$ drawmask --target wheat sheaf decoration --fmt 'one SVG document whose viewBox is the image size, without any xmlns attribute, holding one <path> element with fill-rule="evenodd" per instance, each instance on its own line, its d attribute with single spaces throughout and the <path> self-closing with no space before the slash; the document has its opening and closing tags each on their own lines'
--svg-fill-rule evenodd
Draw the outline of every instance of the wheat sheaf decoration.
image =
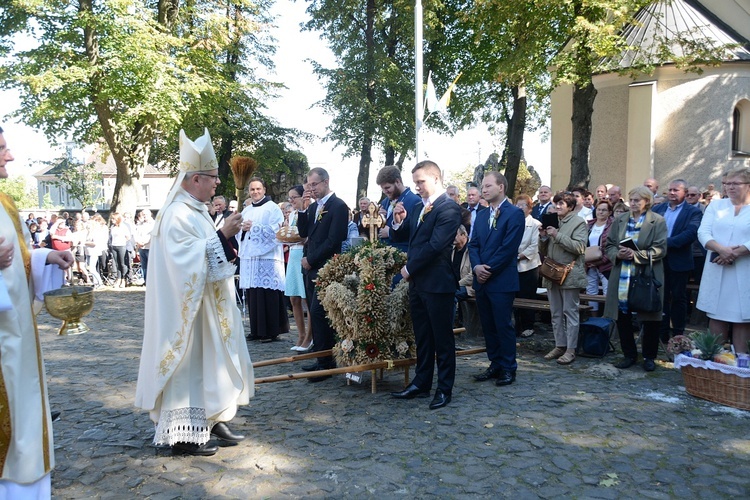
<svg viewBox="0 0 750 500">
<path fill-rule="evenodd" d="M 238 202 L 238 211 L 241 212 L 244 205 L 245 197 L 245 191 L 250 179 L 257 168 L 258 164 L 256 160 L 250 157 L 244 156 L 233 156 L 229 162 L 231 170 L 233 174 L 236 190 L 236 195 Z"/>
</svg>

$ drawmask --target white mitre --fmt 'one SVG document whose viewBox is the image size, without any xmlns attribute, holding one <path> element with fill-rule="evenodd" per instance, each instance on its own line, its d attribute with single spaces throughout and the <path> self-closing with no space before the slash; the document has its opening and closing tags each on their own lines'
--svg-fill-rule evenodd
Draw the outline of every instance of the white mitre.
<svg viewBox="0 0 750 500">
<path fill-rule="evenodd" d="M 180 171 L 156 219 L 152 235 L 154 236 L 158 235 L 161 224 L 162 214 L 164 210 L 173 200 L 187 174 L 191 172 L 207 171 L 218 169 L 218 164 L 208 129 L 204 128 L 204 135 L 192 141 L 185 135 L 184 130 L 180 130 L 179 139 L 180 156 L 179 167 Z"/>
</svg>

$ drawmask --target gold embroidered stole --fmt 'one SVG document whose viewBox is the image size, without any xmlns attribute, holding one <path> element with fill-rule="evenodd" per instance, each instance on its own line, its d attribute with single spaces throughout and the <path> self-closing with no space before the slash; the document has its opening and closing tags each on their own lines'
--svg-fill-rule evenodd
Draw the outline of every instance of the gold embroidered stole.
<svg viewBox="0 0 750 500">
<path fill-rule="evenodd" d="M 43 443 L 42 443 L 45 471 L 50 471 L 51 467 L 49 443 L 49 432 L 47 415 L 49 411 L 45 396 L 45 385 L 43 365 L 39 336 L 35 316 L 30 309 L 35 333 L 38 373 L 42 384 L 40 388 L 41 398 Z M 11 418 L 8 396 L 2 372 L 0 369 L 0 471 L 3 470 L 12 437 Z M 12 198 L 4 193 L 0 193 L 0 202 L 13 222 L 17 235 L 26 275 L 28 283 L 31 279 L 31 253 L 26 242 L 19 213 Z"/>
</svg>

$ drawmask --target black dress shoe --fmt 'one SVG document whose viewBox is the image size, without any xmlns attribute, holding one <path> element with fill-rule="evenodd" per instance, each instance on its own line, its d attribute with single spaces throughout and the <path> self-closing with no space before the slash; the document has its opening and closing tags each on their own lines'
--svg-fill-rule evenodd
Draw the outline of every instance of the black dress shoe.
<svg viewBox="0 0 750 500">
<path fill-rule="evenodd" d="M 625 357 L 624 359 L 614 365 L 616 368 L 621 369 L 626 369 L 632 366 L 637 362 L 634 358 Z"/>
<path fill-rule="evenodd" d="M 174 455 L 210 456 L 216 454 L 218 450 L 218 446 L 214 445 L 210 445 L 207 443 L 200 445 L 193 443 L 188 443 L 178 442 L 171 446 L 173 456 Z"/>
<path fill-rule="evenodd" d="M 451 399 L 451 395 L 443 393 L 439 388 L 435 393 L 434 397 L 429 405 L 429 409 L 432 410 L 438 409 L 446 406 L 450 403 Z"/>
<path fill-rule="evenodd" d="M 330 375 L 321 375 L 323 376 L 311 377 L 307 378 L 308 382 L 310 383 L 314 383 L 321 382 L 328 379 L 332 378 L 332 376 Z"/>
<path fill-rule="evenodd" d="M 52 411 L 51 414 L 51 421 L 54 422 L 58 421 L 60 419 L 61 413 L 60 411 Z"/>
<path fill-rule="evenodd" d="M 496 379 L 500 377 L 501 371 L 500 369 L 494 369 L 490 367 L 480 374 L 472 376 L 477 381 L 481 381 L 479 382 L 486 381 L 492 379 Z"/>
<path fill-rule="evenodd" d="M 496 386 L 506 386 L 511 384 L 515 381 L 516 377 L 516 371 L 511 371 L 501 370 L 501 372 L 497 379 L 495 383 Z"/>
<path fill-rule="evenodd" d="M 412 399 L 418 397 L 429 397 L 430 392 L 429 388 L 428 390 L 421 389 L 413 384 L 411 384 L 403 390 L 399 392 L 392 392 L 391 396 L 397 399 Z"/>
<path fill-rule="evenodd" d="M 304 371 L 317 371 L 322 369 L 324 368 L 319 367 L 319 365 L 317 361 L 313 362 L 314 363 L 302 365 L 301 368 Z"/>
<path fill-rule="evenodd" d="M 215 424 L 211 431 L 211 434 L 216 437 L 225 441 L 234 442 L 239 442 L 245 439 L 245 435 L 237 434 L 233 433 L 229 428 L 226 423 L 220 422 Z"/>
<path fill-rule="evenodd" d="M 651 359 L 644 359 L 643 365 L 643 369 L 647 372 L 652 372 L 656 369 L 655 361 Z"/>
</svg>

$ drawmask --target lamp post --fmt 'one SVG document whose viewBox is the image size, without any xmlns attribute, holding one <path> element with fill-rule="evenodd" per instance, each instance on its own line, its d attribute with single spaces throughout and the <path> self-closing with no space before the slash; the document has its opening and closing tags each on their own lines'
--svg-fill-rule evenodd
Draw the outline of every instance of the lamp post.
<svg viewBox="0 0 750 500">
<path fill-rule="evenodd" d="M 417 163 L 421 161 L 421 131 L 424 114 L 423 85 L 423 13 L 421 0 L 415 0 L 415 99 L 415 113 L 416 139 L 415 153 Z"/>
</svg>

